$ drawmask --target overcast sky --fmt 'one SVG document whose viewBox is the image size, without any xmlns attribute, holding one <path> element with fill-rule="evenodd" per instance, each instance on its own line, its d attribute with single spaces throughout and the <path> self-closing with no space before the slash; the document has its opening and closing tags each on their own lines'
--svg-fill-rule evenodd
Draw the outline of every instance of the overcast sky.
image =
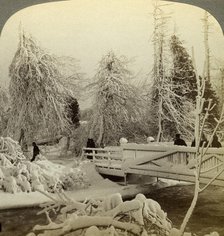
<svg viewBox="0 0 224 236">
<path fill-rule="evenodd" d="M 51 53 L 61 56 L 70 56 L 74 57 L 80 61 L 80 72 L 85 73 L 87 77 L 92 77 L 95 73 L 98 63 L 102 56 L 112 49 L 119 55 L 125 55 L 129 58 L 135 58 L 135 62 L 131 66 L 134 72 L 139 74 L 143 78 L 151 71 L 153 60 L 152 40 L 153 22 L 152 15 L 153 9 L 151 0 L 71 0 L 54 3 L 49 3 L 33 6 L 20 11 L 11 17 L 4 26 L 0 40 L 0 77 L 2 84 L 7 85 L 9 80 L 8 75 L 8 69 L 18 45 L 18 28 L 20 21 L 24 29 L 37 39 L 41 47 L 45 48 Z M 197 65 L 201 72 L 204 62 L 204 51 L 202 21 L 204 10 L 193 6 L 182 4 L 173 3 L 163 8 L 163 10 L 172 14 L 169 23 L 169 29 L 166 34 L 171 35 L 175 29 L 180 38 L 185 41 L 185 46 L 191 51 L 192 46 L 194 47 Z M 212 59 L 220 59 L 224 58 L 224 38 L 220 27 L 215 19 L 212 16 L 209 18 L 212 25 L 211 32 L 209 37 Z"/>
</svg>

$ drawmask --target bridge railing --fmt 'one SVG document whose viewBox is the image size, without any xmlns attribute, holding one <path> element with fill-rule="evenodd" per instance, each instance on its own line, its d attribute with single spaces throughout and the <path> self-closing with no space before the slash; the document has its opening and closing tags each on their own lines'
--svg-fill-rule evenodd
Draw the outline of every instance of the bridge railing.
<svg viewBox="0 0 224 236">
<path fill-rule="evenodd" d="M 86 157 L 93 160 L 93 162 L 99 162 L 106 161 L 110 162 L 114 161 L 119 162 L 123 161 L 122 150 L 122 149 L 118 147 L 113 147 L 115 148 L 83 148 L 82 151 L 82 157 Z"/>
<path fill-rule="evenodd" d="M 112 165 L 117 166 L 124 171 L 131 166 L 142 165 L 155 165 L 161 167 L 166 167 L 168 162 L 174 166 L 177 165 L 181 165 L 186 167 L 186 169 L 191 169 L 195 168 L 196 160 L 196 147 L 175 146 L 171 144 L 158 143 L 152 144 L 129 144 L 131 143 L 116 147 L 102 148 L 83 148 L 83 156 L 88 157 L 93 160 L 96 165 L 111 167 Z M 201 169 L 202 173 L 213 171 L 219 171 L 220 167 L 224 160 L 224 148 L 219 149 L 215 148 L 209 148 L 207 152 L 202 161 L 202 165 Z"/>
<path fill-rule="evenodd" d="M 187 166 L 189 168 L 194 168 L 196 163 L 196 148 L 194 147 L 177 146 L 170 144 L 157 143 L 155 144 L 126 144 L 122 146 L 123 152 L 123 157 L 125 160 L 130 159 L 130 163 L 138 165 L 147 164 L 153 164 L 162 165 L 164 161 L 168 163 Z M 202 161 L 202 166 L 201 171 L 207 171 L 211 169 L 215 169 L 219 170 L 220 166 L 224 161 L 224 148 L 209 148 L 207 152 Z"/>
</svg>

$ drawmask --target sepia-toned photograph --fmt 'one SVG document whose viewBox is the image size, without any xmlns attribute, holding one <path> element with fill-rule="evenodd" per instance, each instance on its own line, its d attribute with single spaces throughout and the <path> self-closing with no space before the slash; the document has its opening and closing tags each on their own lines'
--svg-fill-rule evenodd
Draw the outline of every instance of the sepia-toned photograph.
<svg viewBox="0 0 224 236">
<path fill-rule="evenodd" d="M 224 2 L 209 0 L 200 1 L 196 0 L 118 0 L 0 0 L 0 236 L 224 236 L 224 33 Z"/>
</svg>

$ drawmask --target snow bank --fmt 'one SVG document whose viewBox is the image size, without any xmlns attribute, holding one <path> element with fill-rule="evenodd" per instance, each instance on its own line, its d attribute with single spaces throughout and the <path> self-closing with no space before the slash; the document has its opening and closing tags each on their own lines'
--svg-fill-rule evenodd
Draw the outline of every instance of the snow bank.
<svg viewBox="0 0 224 236">
<path fill-rule="evenodd" d="M 3 191 L 11 193 L 24 192 L 30 192 L 38 190 L 53 192 L 62 189 L 68 190 L 71 189 L 84 188 L 88 185 L 88 181 L 86 177 L 84 172 L 78 167 L 68 169 L 62 165 L 56 164 L 49 161 L 40 155 L 39 160 L 35 162 L 31 162 L 26 159 L 21 150 L 19 144 L 10 138 L 5 138 L 1 137 L 0 142 L 0 187 Z"/>
</svg>

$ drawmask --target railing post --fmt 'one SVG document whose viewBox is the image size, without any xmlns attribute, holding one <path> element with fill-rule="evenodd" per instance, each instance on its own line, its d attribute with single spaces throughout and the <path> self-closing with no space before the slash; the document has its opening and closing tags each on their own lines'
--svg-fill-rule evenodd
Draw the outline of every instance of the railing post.
<svg viewBox="0 0 224 236">
<path fill-rule="evenodd" d="M 124 183 L 126 187 L 127 185 L 127 175 L 128 174 L 124 173 Z"/>
<path fill-rule="evenodd" d="M 81 160 L 83 160 L 85 151 L 83 147 L 82 149 L 81 158 Z"/>
<path fill-rule="evenodd" d="M 94 164 L 96 160 L 95 157 L 95 151 L 94 149 L 92 153 L 93 160 Z"/>
</svg>

